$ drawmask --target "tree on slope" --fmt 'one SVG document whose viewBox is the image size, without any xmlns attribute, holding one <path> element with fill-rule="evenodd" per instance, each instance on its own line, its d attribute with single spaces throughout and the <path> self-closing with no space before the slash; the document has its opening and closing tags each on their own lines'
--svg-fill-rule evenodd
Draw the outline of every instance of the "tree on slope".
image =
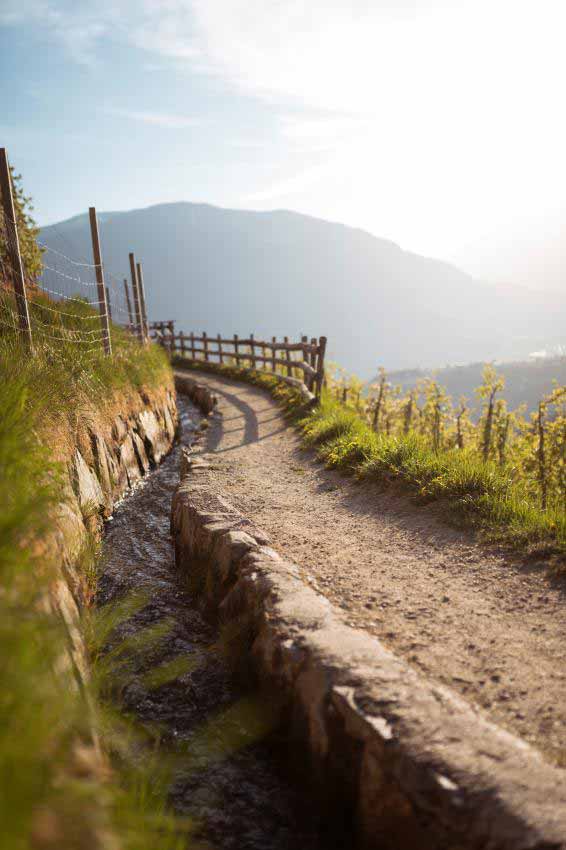
<svg viewBox="0 0 566 850">
<path fill-rule="evenodd" d="M 17 227 L 24 272 L 29 282 L 35 282 L 41 273 L 42 269 L 42 253 L 37 241 L 39 230 L 33 217 L 33 208 L 31 197 L 25 194 L 22 185 L 22 176 L 11 167 L 12 184 Z M 12 283 L 12 274 L 8 252 L 6 228 L 2 209 L 0 206 L 0 274 L 3 278 L 1 283 Z"/>
</svg>

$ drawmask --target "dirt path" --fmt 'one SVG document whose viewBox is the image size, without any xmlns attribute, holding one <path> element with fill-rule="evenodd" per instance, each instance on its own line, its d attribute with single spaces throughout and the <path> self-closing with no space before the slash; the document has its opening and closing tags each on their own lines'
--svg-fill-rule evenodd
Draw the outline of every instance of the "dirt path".
<svg viewBox="0 0 566 850">
<path fill-rule="evenodd" d="M 214 453 L 215 473 L 236 506 L 272 537 L 273 547 L 303 568 L 306 581 L 343 609 L 345 621 L 369 631 L 420 670 L 460 692 L 469 701 L 487 711 L 492 719 L 539 747 L 549 759 L 566 767 L 566 587 L 548 580 L 542 567 L 524 568 L 475 545 L 471 538 L 440 523 L 430 508 L 416 508 L 409 500 L 381 493 L 372 485 L 361 485 L 323 467 L 299 446 L 299 439 L 270 398 L 257 388 L 200 373 L 198 380 L 209 385 L 219 397 L 220 414 L 208 431 L 205 450 Z"/>
</svg>

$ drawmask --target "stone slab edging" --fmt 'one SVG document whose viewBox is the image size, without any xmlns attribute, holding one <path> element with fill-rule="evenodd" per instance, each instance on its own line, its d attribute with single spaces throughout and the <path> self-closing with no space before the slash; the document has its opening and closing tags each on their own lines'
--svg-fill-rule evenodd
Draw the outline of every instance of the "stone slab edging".
<svg viewBox="0 0 566 850">
<path fill-rule="evenodd" d="M 213 410 L 217 403 L 217 399 L 205 385 L 199 383 L 193 378 L 186 374 L 180 374 L 177 370 L 174 374 L 175 385 L 177 392 L 181 393 L 187 396 L 205 415 L 209 415 Z"/>
<path fill-rule="evenodd" d="M 189 396 L 194 402 L 206 415 L 212 411 L 206 408 L 206 401 L 204 406 L 199 403 L 198 397 L 204 398 L 206 393 L 213 399 L 215 398 L 207 387 L 201 384 L 195 379 L 188 376 L 187 371 L 183 372 L 183 368 L 180 364 L 174 373 L 176 387 L 178 391 Z M 318 403 L 316 396 L 308 389 L 304 382 L 291 376 L 285 376 L 278 373 L 266 372 L 268 376 L 297 390 L 306 405 L 313 406 Z M 197 364 L 197 368 L 209 374 L 218 376 L 221 380 L 223 376 L 221 371 L 206 367 L 217 364 L 208 364 L 202 361 L 190 361 Z M 241 368 L 240 372 L 252 374 L 254 370 Z M 233 377 L 228 380 L 238 380 Z"/>
<path fill-rule="evenodd" d="M 214 454 L 193 456 L 185 449 L 181 464 L 181 482 L 173 500 L 171 521 L 178 566 L 185 571 L 204 571 L 203 592 L 229 633 L 239 635 L 239 653 L 246 653 L 261 681 L 283 698 L 291 737 L 303 743 L 311 778 L 335 809 L 341 808 L 354 826 L 353 844 L 372 850 L 480 848 L 484 850 L 558 850 L 566 848 L 566 772 L 546 763 L 533 747 L 495 725 L 449 689 L 426 679 L 368 634 L 345 625 L 337 609 L 300 579 L 300 567 L 283 559 L 268 545 L 270 540 L 228 501 L 214 475 Z"/>
</svg>

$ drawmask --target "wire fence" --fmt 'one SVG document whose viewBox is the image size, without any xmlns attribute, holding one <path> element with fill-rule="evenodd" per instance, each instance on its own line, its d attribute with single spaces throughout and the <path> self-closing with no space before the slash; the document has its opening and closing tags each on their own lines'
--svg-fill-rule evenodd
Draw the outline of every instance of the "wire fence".
<svg viewBox="0 0 566 850">
<path fill-rule="evenodd" d="M 35 238 L 25 214 L 14 202 L 14 184 L 5 147 L 0 149 L 0 337 L 10 334 L 22 342 L 33 352 L 37 346 L 75 345 L 85 352 L 102 350 L 107 355 L 112 353 L 112 333 L 128 331 L 142 343 L 148 343 L 149 337 L 142 266 L 136 262 L 133 252 L 129 254 L 129 278 L 103 263 L 96 211 L 92 206 L 89 211 L 92 246 L 92 261 L 76 252 L 68 239 L 55 230 L 62 245 L 57 247 Z"/>
<path fill-rule="evenodd" d="M 109 268 L 103 261 L 101 267 L 105 297 L 100 298 L 100 283 L 97 277 L 97 265 L 76 253 L 65 238 L 62 251 L 39 239 L 35 240 L 41 252 L 41 275 L 35 276 L 27 272 L 25 263 L 21 263 L 27 310 L 34 347 L 44 342 L 51 344 L 73 342 L 86 351 L 101 349 L 109 342 L 113 325 L 128 330 L 143 341 L 145 337 L 144 317 L 137 322 L 134 306 L 137 299 L 134 290 L 139 290 L 141 269 L 135 263 L 135 281 Z M 19 239 L 15 236 L 18 224 L 3 212 L 0 232 L 4 248 L 0 253 L 0 333 L 27 334 L 21 325 L 16 282 L 19 270 L 13 259 L 20 254 Z M 108 329 L 104 318 L 109 320 Z"/>
</svg>

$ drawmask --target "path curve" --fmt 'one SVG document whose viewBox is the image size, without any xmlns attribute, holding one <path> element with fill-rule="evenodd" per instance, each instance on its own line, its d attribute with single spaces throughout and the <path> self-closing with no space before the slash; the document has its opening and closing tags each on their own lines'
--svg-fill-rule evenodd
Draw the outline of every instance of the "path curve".
<svg viewBox="0 0 566 850">
<path fill-rule="evenodd" d="M 566 768 L 566 595 L 564 583 L 552 582 L 539 565 L 527 568 L 475 545 L 471 536 L 453 530 L 438 520 L 436 509 L 417 507 L 407 498 L 383 493 L 373 484 L 360 484 L 324 467 L 301 447 L 298 436 L 269 395 L 256 387 L 200 372 L 197 381 L 209 386 L 219 398 L 218 415 L 213 418 L 201 451 L 214 453 L 214 472 L 237 508 L 270 536 L 275 549 L 301 567 L 306 581 L 343 610 L 345 621 L 374 635 L 419 670 L 453 688 L 499 723 L 538 747 L 549 760 Z"/>
</svg>

